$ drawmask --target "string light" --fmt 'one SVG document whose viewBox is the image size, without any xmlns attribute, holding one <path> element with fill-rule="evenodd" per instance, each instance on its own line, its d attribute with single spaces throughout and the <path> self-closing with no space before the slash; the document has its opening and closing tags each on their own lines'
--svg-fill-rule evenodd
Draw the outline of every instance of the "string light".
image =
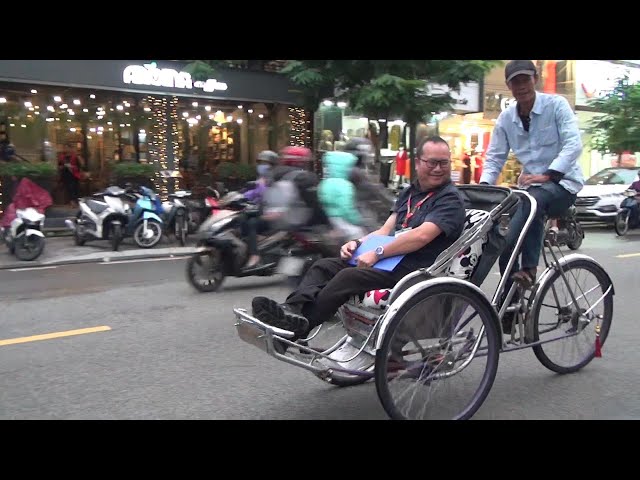
<svg viewBox="0 0 640 480">
<path fill-rule="evenodd" d="M 311 139 L 310 120 L 307 111 L 303 108 L 293 107 L 289 107 L 288 111 L 289 115 L 289 121 L 291 126 L 289 144 L 292 146 L 300 146 L 311 147 Z"/>
</svg>

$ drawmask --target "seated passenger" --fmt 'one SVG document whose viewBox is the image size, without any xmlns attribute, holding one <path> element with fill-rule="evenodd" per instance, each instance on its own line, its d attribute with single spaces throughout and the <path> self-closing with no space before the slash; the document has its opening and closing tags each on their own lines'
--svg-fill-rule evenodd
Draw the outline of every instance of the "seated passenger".
<svg viewBox="0 0 640 480">
<path fill-rule="evenodd" d="M 355 267 L 348 263 L 354 252 L 367 237 L 349 241 L 341 247 L 340 258 L 325 258 L 314 263 L 308 271 L 295 291 L 288 296 L 284 305 L 265 297 L 255 297 L 252 302 L 253 314 L 264 323 L 294 332 L 297 338 L 302 338 L 313 328 L 331 318 L 350 297 L 363 294 L 371 290 L 392 287 L 405 276 L 417 269 L 431 265 L 440 253 L 450 246 L 461 234 L 465 220 L 465 207 L 462 195 L 451 181 L 451 153 L 448 143 L 438 136 L 422 139 L 417 149 L 418 155 L 416 167 L 417 179 L 400 194 L 391 214 L 383 226 L 370 234 L 396 236 L 397 238 L 383 247 L 360 254 Z M 393 271 L 386 271 L 372 267 L 382 258 L 406 254 Z"/>
</svg>

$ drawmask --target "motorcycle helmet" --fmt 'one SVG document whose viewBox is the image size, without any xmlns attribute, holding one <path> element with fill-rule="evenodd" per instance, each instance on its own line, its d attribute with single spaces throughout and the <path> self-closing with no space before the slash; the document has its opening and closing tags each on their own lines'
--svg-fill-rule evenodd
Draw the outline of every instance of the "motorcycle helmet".
<svg viewBox="0 0 640 480">
<path fill-rule="evenodd" d="M 343 151 L 351 153 L 357 157 L 356 166 L 361 168 L 371 163 L 375 155 L 373 144 L 369 139 L 361 137 L 356 137 L 349 140 L 345 145 Z"/>
<path fill-rule="evenodd" d="M 263 150 L 265 151 L 260 152 L 257 157 L 257 162 L 261 162 L 270 164 L 271 165 L 276 165 L 278 162 L 278 155 L 276 152 L 268 150 Z"/>
<path fill-rule="evenodd" d="M 312 151 L 306 147 L 294 146 L 288 146 L 280 150 L 280 155 L 279 155 L 281 164 L 291 166 L 307 169 L 311 163 L 313 156 Z"/>
</svg>

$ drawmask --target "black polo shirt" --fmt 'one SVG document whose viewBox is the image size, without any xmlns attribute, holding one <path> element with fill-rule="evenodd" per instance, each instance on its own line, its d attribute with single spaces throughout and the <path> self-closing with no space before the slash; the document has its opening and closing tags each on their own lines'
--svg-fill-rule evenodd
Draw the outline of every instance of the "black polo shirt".
<svg viewBox="0 0 640 480">
<path fill-rule="evenodd" d="M 463 197 L 453 183 L 449 182 L 435 189 L 424 191 L 420 191 L 417 180 L 401 192 L 393 208 L 392 212 L 397 214 L 395 232 L 402 230 L 402 225 L 407 215 L 407 207 L 409 199 L 412 211 L 417 204 L 432 192 L 434 192 L 414 213 L 408 223 L 408 227 L 415 228 L 426 222 L 435 223 L 443 232 L 431 242 L 422 248 L 405 256 L 398 266 L 395 271 L 401 270 L 404 274 L 423 267 L 428 267 L 433 263 L 440 253 L 450 246 L 462 233 L 466 214 Z"/>
</svg>

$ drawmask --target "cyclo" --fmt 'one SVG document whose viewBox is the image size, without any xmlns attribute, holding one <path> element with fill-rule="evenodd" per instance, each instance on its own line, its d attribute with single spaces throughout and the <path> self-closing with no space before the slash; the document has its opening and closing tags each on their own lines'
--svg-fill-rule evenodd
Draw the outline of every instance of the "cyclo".
<svg viewBox="0 0 640 480">
<path fill-rule="evenodd" d="M 502 276 L 491 299 L 480 288 L 505 246 L 509 223 L 520 202 L 530 201 L 530 213 L 508 263 L 507 271 L 511 270 L 536 211 L 536 201 L 526 191 L 488 185 L 460 185 L 467 213 L 464 229 L 460 237 L 429 266 L 412 272 L 389 290 L 375 290 L 349 300 L 333 319 L 313 329 L 306 338 L 292 342 L 293 332 L 266 325 L 241 308 L 234 308 L 237 331 L 241 339 L 258 347 L 279 360 L 307 369 L 323 381 L 339 386 L 357 385 L 374 378 L 378 396 L 387 414 L 394 419 L 470 419 L 481 406 L 492 388 L 500 354 L 530 347 L 544 367 L 561 374 L 576 372 L 600 355 L 612 321 L 614 288 L 610 277 L 599 263 L 587 255 L 574 253 L 564 256 L 551 235 L 545 236 L 543 254 L 545 268 L 532 289 L 525 291 L 515 281 L 503 298 L 508 276 Z M 504 330 L 502 321 L 508 312 L 514 316 L 509 330 Z"/>
</svg>

